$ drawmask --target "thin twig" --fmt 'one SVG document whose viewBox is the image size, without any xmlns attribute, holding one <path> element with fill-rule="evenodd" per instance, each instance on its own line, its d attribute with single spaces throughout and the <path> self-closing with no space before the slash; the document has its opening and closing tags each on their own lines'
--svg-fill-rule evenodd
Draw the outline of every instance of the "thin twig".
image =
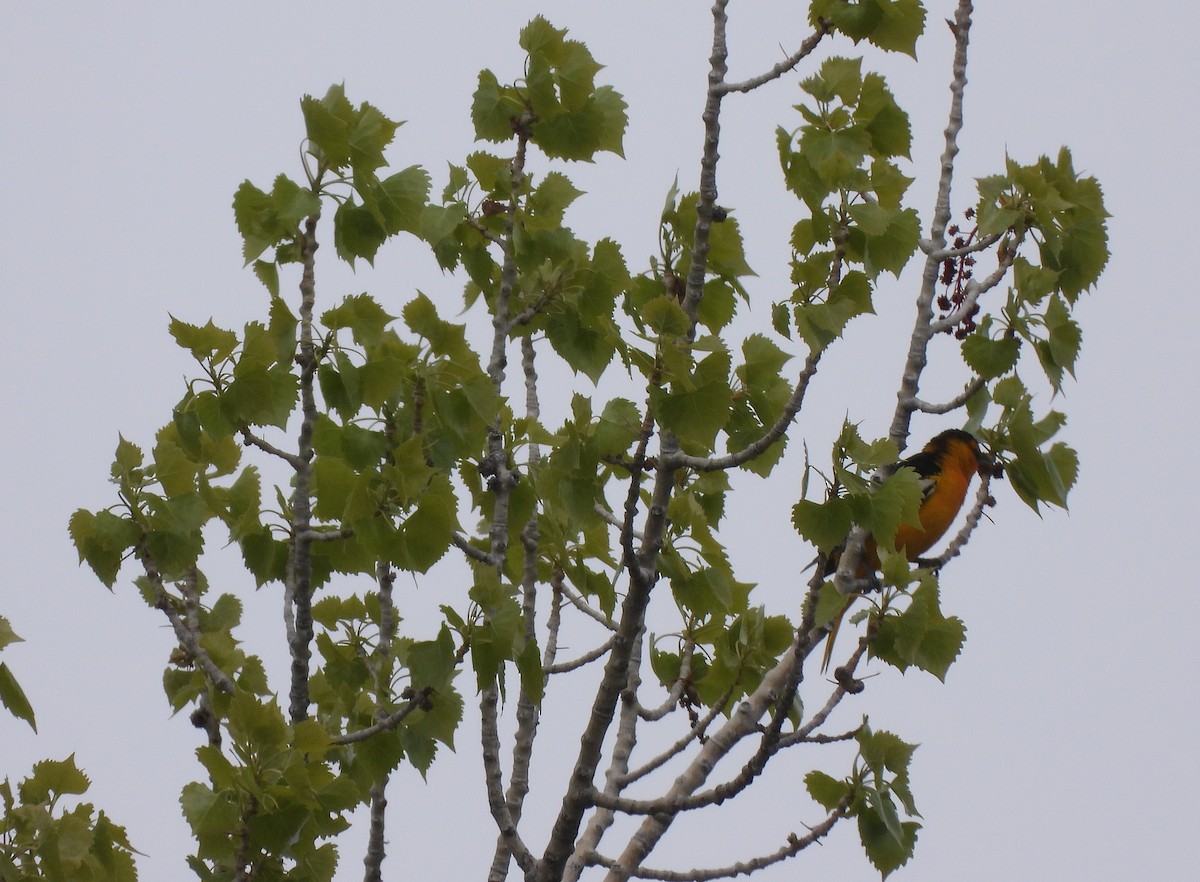
<svg viewBox="0 0 1200 882">
<path fill-rule="evenodd" d="M 556 663 L 545 668 L 546 675 L 552 675 L 564 673 L 579 669 L 605 656 L 612 648 L 614 641 L 614 637 L 610 636 L 604 643 L 577 658 L 567 662 Z"/>
<path fill-rule="evenodd" d="M 795 68 L 799 62 L 812 53 L 823 38 L 832 31 L 825 21 L 820 21 L 816 30 L 802 42 L 799 48 L 794 53 L 775 65 L 765 73 L 740 82 L 723 82 L 716 87 L 724 94 L 735 92 L 746 93 L 777 79 Z"/>
<path fill-rule="evenodd" d="M 676 455 L 675 460 L 681 466 L 698 471 L 709 471 L 726 470 L 745 464 L 763 453 L 784 436 L 801 408 L 809 382 L 815 373 L 823 351 L 818 350 L 810 352 L 792 393 L 780 416 L 767 432 L 743 449 L 723 456 L 709 457 L 700 457 L 688 455 L 681 452 Z"/>
<path fill-rule="evenodd" d="M 598 502 L 594 504 L 593 509 L 600 517 L 612 526 L 619 528 L 623 526 L 623 521 L 604 504 Z M 635 530 L 631 532 L 631 537 L 640 541 L 644 538 L 639 531 Z"/>
<path fill-rule="evenodd" d="M 469 540 L 461 534 L 456 532 L 452 536 L 452 541 L 455 546 L 461 550 L 468 559 L 490 566 L 494 564 L 493 558 L 485 551 L 471 544 Z"/>
<path fill-rule="evenodd" d="M 561 588 L 563 596 L 578 610 L 611 631 L 616 631 L 618 625 L 611 618 L 593 607 L 563 582 Z"/>
<path fill-rule="evenodd" d="M 937 415 L 945 414 L 962 407 L 979 391 L 986 386 L 986 381 L 979 377 L 974 377 L 967 384 L 962 392 L 947 402 L 940 404 L 934 404 L 918 399 L 913 399 L 910 403 L 913 409 L 926 414 Z"/>
<path fill-rule="evenodd" d="M 253 433 L 247 428 L 243 427 L 240 432 L 242 438 L 245 445 L 255 447 L 271 455 L 284 460 L 295 469 L 299 470 L 305 467 L 305 461 L 297 455 L 281 449 L 271 444 Z"/>
<path fill-rule="evenodd" d="M 667 749 L 626 775 L 624 782 L 627 785 L 647 776 L 680 754 L 693 742 L 703 742 L 706 732 L 713 721 L 725 711 L 732 692 L 732 686 L 688 732 Z"/>
<path fill-rule="evenodd" d="M 691 680 L 692 675 L 695 644 L 694 638 L 689 634 L 684 641 L 681 656 L 678 676 L 664 701 L 657 708 L 646 708 L 639 705 L 639 716 L 644 720 L 651 722 L 661 719 L 678 707 L 680 699 L 687 685 Z M 717 704 L 724 704 L 723 700 Z"/>
<path fill-rule="evenodd" d="M 640 866 L 626 872 L 619 861 L 594 853 L 591 857 L 591 862 L 610 869 L 610 878 L 614 872 L 620 872 L 619 878 L 633 878 L 671 882 L 707 882 L 744 875 L 748 875 L 796 856 L 799 852 L 828 835 L 835 825 L 846 816 L 854 797 L 854 793 L 847 793 L 825 819 L 810 828 L 804 836 L 789 834 L 786 844 L 770 854 L 718 868 L 677 871 L 657 870 Z"/>
<path fill-rule="evenodd" d="M 200 634 L 199 629 L 189 627 L 185 617 L 180 615 L 164 583 L 161 572 L 151 554 L 144 536 L 134 548 L 134 554 L 141 563 L 153 590 L 156 607 L 165 614 L 180 644 L 188 658 L 196 664 L 219 691 L 229 694 L 236 692 L 236 687 L 231 678 L 215 664 L 199 642 Z"/>
<path fill-rule="evenodd" d="M 430 689 L 418 690 L 397 709 L 379 720 L 372 725 L 336 736 L 330 740 L 336 745 L 344 745 L 360 742 L 380 733 L 394 730 L 411 713 L 421 708 L 422 704 L 430 700 Z"/>
<path fill-rule="evenodd" d="M 937 247 L 930 239 L 920 239 L 918 243 L 919 248 L 932 260 L 940 262 L 957 259 L 986 250 L 996 243 L 1003 237 L 1004 233 L 991 233 L 961 247 L 953 248 Z"/>
</svg>

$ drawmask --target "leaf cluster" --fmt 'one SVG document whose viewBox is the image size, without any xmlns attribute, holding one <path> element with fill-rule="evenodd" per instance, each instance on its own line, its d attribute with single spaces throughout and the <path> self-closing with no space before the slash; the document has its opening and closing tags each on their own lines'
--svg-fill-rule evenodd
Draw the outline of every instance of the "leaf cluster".
<svg viewBox="0 0 1200 882">
<path fill-rule="evenodd" d="M 74 798 L 87 792 L 91 782 L 77 767 L 73 755 L 61 761 L 45 760 L 35 764 L 30 774 L 14 788 L 7 777 L 0 785 L 3 812 L 0 816 L 0 878 L 17 882 L 40 880 L 47 882 L 132 882 L 138 877 L 133 862 L 134 851 L 123 827 L 113 823 L 104 812 L 87 803 L 77 802 Z"/>
<path fill-rule="evenodd" d="M 915 210 L 902 206 L 902 199 L 912 179 L 900 172 L 895 160 L 910 155 L 911 131 L 907 114 L 899 107 L 881 75 L 862 72 L 861 59 L 833 57 L 826 60 L 817 73 L 800 83 L 810 100 L 797 107 L 804 121 L 797 132 L 778 128 L 777 144 L 787 186 L 804 204 L 810 213 L 793 227 L 792 280 L 796 287 L 789 299 L 774 306 L 773 323 L 779 334 L 797 333 L 815 351 L 821 351 L 841 335 L 847 323 L 856 316 L 873 313 L 872 295 L 879 274 L 886 271 L 898 277 L 916 248 L 920 223 Z"/>
</svg>

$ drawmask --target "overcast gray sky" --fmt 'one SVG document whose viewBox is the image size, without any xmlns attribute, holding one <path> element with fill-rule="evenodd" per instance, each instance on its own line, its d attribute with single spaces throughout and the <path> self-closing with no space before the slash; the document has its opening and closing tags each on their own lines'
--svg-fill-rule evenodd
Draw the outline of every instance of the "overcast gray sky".
<svg viewBox="0 0 1200 882">
<path fill-rule="evenodd" d="M 3 653 L 38 711 L 40 736 L 0 715 L 1 773 L 18 779 L 35 759 L 75 754 L 95 783 L 88 797 L 129 829 L 148 882 L 182 878 L 189 839 L 177 802 L 180 786 L 200 773 L 190 756 L 199 739 L 184 717 L 169 720 L 159 678 L 171 642 L 160 618 L 137 600 L 128 575 L 111 596 L 75 559 L 65 528 L 71 510 L 111 503 L 108 469 L 118 432 L 147 445 L 180 396 L 189 361 L 166 334 L 168 315 L 236 327 L 265 313 L 261 289 L 242 264 L 229 202 L 238 182 L 298 173 L 299 97 L 344 81 L 348 95 L 406 121 L 391 152 L 394 165 L 425 164 L 440 191 L 446 166 L 473 150 L 468 108 L 479 67 L 518 75 L 518 29 L 538 11 L 586 42 L 631 106 L 625 157 L 567 171 L 588 194 L 567 219 L 584 238 L 617 237 L 635 271 L 655 249 L 656 217 L 673 176 L 695 188 L 710 16 L 703 2 L 484 4 L 145 3 L 6 4 L 0 36 L 0 151 L 5 167 L 0 232 L 0 281 L 7 339 L 0 351 L 5 489 L 0 507 L 7 565 L 0 581 L 0 610 L 27 641 Z M 944 604 L 969 627 L 967 647 L 944 687 L 927 676 L 881 677 L 853 711 L 920 744 L 913 783 L 924 825 L 914 862 L 896 877 L 933 882 L 1022 879 L 1107 880 L 1191 878 L 1197 823 L 1197 593 L 1194 589 L 1196 298 L 1183 272 L 1196 201 L 1194 7 L 1160 0 L 1130 4 L 1010 0 L 977 4 L 956 208 L 965 208 L 970 178 L 1000 170 L 1005 151 L 1024 163 L 1069 144 L 1077 167 L 1100 178 L 1109 207 L 1112 263 L 1078 313 L 1086 335 L 1077 378 L 1060 402 L 1083 467 L 1070 512 L 1036 517 L 1002 484 L 993 520 L 944 578 Z M 797 75 L 756 94 L 727 101 L 720 202 L 733 206 L 747 236 L 758 320 L 785 291 L 788 234 L 800 208 L 783 190 L 774 151 L 774 125 L 796 126 Z M 397 776 L 391 846 L 411 878 L 480 878 L 493 847 L 473 735 L 462 730 L 458 755 L 436 762 L 427 788 L 414 773 Z M 872 436 L 886 433 L 900 359 L 893 327 L 909 328 L 914 273 L 880 293 L 879 318 L 862 320 L 826 364 L 808 423 L 825 439 L 846 412 Z M 930 1 L 930 25 L 918 48 L 922 62 L 869 55 L 864 67 L 884 71 L 915 125 L 912 203 L 927 224 L 947 102 L 950 2 Z M 800 767 L 759 787 L 756 814 L 732 827 L 703 818 L 655 852 L 653 865 L 727 863 L 799 826 Z M 772 483 L 735 505 L 729 533 L 742 578 L 762 582 L 763 599 L 783 607 L 796 582 L 781 579 L 779 562 L 810 557 L 785 520 L 797 488 Z M 735 1 L 731 5 L 732 77 L 768 68 L 804 35 L 802 3 Z M 399 246 L 355 277 L 328 271 L 331 296 L 370 289 L 394 314 L 418 287 L 447 305 L 460 293 L 417 248 Z M 874 879 L 849 824 L 827 843 L 768 878 Z M 248 599 L 262 646 L 274 652 L 275 594 Z M 347 849 L 340 878 L 359 878 L 362 856 Z M 914 441 L 943 427 L 929 419 L 915 429 Z M 428 847 L 438 835 L 454 836 L 454 847 Z M 444 787 L 464 798 L 438 801 Z"/>
</svg>

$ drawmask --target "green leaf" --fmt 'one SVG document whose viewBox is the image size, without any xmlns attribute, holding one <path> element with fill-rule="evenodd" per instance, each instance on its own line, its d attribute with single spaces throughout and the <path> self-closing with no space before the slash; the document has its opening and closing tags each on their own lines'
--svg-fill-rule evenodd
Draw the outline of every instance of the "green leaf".
<svg viewBox="0 0 1200 882">
<path fill-rule="evenodd" d="M 911 468 L 900 468 L 881 484 L 874 487 L 871 492 L 851 495 L 848 499 L 852 510 L 854 522 L 868 530 L 882 548 L 890 548 L 900 524 L 919 525 L 919 513 L 922 496 L 921 480 Z"/>
<path fill-rule="evenodd" d="M 899 278 L 901 272 L 916 251 L 920 233 L 920 220 L 915 210 L 910 208 L 901 210 L 890 214 L 886 229 L 878 235 L 865 237 L 862 258 L 866 272 L 871 278 L 875 278 L 880 272 L 887 271 Z"/>
<path fill-rule="evenodd" d="M 386 232 L 394 234 L 402 231 L 417 235 L 420 228 L 421 213 L 427 202 L 430 185 L 430 173 L 418 166 L 411 166 L 386 178 L 379 185 L 378 205 L 384 219 Z"/>
<path fill-rule="evenodd" d="M 126 551 L 134 546 L 142 535 L 136 523 L 107 511 L 92 513 L 79 508 L 72 516 L 69 523 L 69 531 L 81 563 L 86 561 L 104 585 L 112 587 Z"/>
<path fill-rule="evenodd" d="M 1032 263 L 1024 257 L 1019 255 L 1013 260 L 1014 286 L 1020 294 L 1022 300 L 1031 305 L 1036 305 L 1056 289 L 1059 275 L 1056 271 Z"/>
<path fill-rule="evenodd" d="M 466 165 L 482 189 L 494 199 L 506 202 L 512 195 L 511 182 L 511 160 L 485 151 L 477 151 L 466 157 Z M 462 189 L 466 190 L 467 184 L 463 181 Z"/>
<path fill-rule="evenodd" d="M 842 279 L 836 288 L 831 291 L 824 303 L 805 304 L 796 308 L 794 317 L 798 333 L 815 350 L 821 350 L 840 337 L 847 323 L 857 315 L 874 312 L 871 295 L 871 284 L 865 273 L 850 270 Z"/>
<path fill-rule="evenodd" d="M 823 62 L 818 74 L 803 81 L 800 87 L 822 103 L 829 103 L 835 98 L 839 99 L 843 104 L 850 105 L 857 103 L 863 80 L 861 70 L 862 59 L 836 56 L 827 59 Z"/>
<path fill-rule="evenodd" d="M 344 519 L 349 503 L 359 486 L 358 475 L 343 459 L 334 456 L 323 455 L 316 457 L 312 467 L 312 492 L 315 501 L 313 511 L 316 516 L 327 521 L 340 522 Z M 364 514 L 372 514 L 374 510 L 367 510 Z"/>
<path fill-rule="evenodd" d="M 1081 347 L 1082 333 L 1078 324 L 1071 318 L 1069 309 L 1064 299 L 1055 295 L 1049 301 L 1043 315 L 1043 320 L 1049 337 L 1043 344 L 1035 347 L 1040 362 L 1047 377 L 1056 391 L 1061 391 L 1063 371 L 1074 376 L 1074 366 Z"/>
<path fill-rule="evenodd" d="M 920 0 L 815 0 L 810 4 L 809 20 L 815 26 L 823 19 L 857 43 L 864 39 L 886 51 L 898 51 L 915 57 L 915 42 L 924 29 L 925 10 Z"/>
<path fill-rule="evenodd" d="M 245 264 L 248 264 L 269 248 L 280 242 L 286 234 L 279 223 L 272 198 L 246 179 L 236 190 L 232 206 L 237 227 L 243 238 L 243 255 Z"/>
<path fill-rule="evenodd" d="M 229 357 L 238 345 L 238 336 L 233 332 L 216 327 L 211 320 L 203 327 L 189 324 L 172 317 L 169 327 L 169 332 L 175 339 L 179 346 L 189 351 L 197 361 L 203 362 L 209 359 L 219 362 Z"/>
<path fill-rule="evenodd" d="M 24 641 L 14 632 L 8 619 L 0 615 L 0 651 L 8 646 Z"/>
<path fill-rule="evenodd" d="M 273 298 L 278 298 L 280 291 L 278 264 L 274 262 L 270 262 L 259 259 L 254 261 L 253 268 L 254 274 L 267 289 Z"/>
<path fill-rule="evenodd" d="M 321 317 L 321 322 L 330 330 L 350 329 L 356 343 L 363 346 L 371 346 L 380 343 L 388 324 L 396 318 L 385 312 L 375 299 L 366 293 L 346 297 L 340 305 L 325 312 Z"/>
<path fill-rule="evenodd" d="M 652 330 L 663 337 L 677 337 L 685 334 L 690 326 L 690 322 L 686 314 L 678 302 L 672 298 L 666 297 L 659 297 L 649 301 L 641 310 L 639 318 Z"/>
<path fill-rule="evenodd" d="M 275 346 L 277 362 L 291 365 L 296 353 L 298 321 L 286 303 L 277 295 L 272 297 L 269 312 L 268 335 Z"/>
<path fill-rule="evenodd" d="M 245 692 L 239 692 L 232 697 L 229 704 L 228 727 L 233 743 L 252 747 L 255 752 L 268 753 L 286 746 L 288 742 L 288 730 L 282 712 L 274 700 L 264 702 Z"/>
<path fill-rule="evenodd" d="M 513 121 L 521 116 L 524 111 L 524 106 L 518 93 L 510 87 L 501 87 L 495 75 L 490 70 L 482 70 L 479 75 L 477 87 L 472 99 L 471 116 L 477 139 L 497 143 L 507 141 L 514 136 Z"/>
<path fill-rule="evenodd" d="M 561 226 L 565 211 L 579 196 L 584 195 L 583 191 L 577 189 L 565 175 L 557 172 L 549 172 L 541 181 L 529 196 L 525 206 L 529 216 L 526 221 L 526 228 L 532 232 L 542 230 L 553 230 Z"/>
<path fill-rule="evenodd" d="M 898 156 L 909 158 L 911 143 L 911 128 L 907 114 L 897 104 L 884 79 L 879 74 L 869 73 L 863 80 L 862 88 L 854 115 L 855 121 L 864 126 L 871 138 L 873 155 L 880 159 Z"/>
<path fill-rule="evenodd" d="M 1053 164 L 1046 156 L 1039 160 L 1038 169 L 1064 198 L 1064 206 L 1053 219 L 1061 234 L 1061 239 L 1053 243 L 1048 239 L 1042 250 L 1043 264 L 1059 273 L 1058 288 L 1072 304 L 1077 296 L 1096 282 L 1107 263 L 1109 255 L 1106 219 L 1109 215 L 1105 208 L 1100 185 L 1094 177 L 1081 177 L 1075 172 L 1070 151 L 1064 146 Z"/>
<path fill-rule="evenodd" d="M 871 647 L 871 654 L 904 672 L 911 665 L 928 672 L 943 681 L 951 665 L 957 658 L 965 641 L 965 626 L 959 618 L 943 616 L 940 609 L 936 579 L 926 577 L 914 592 L 908 608 L 899 614 L 890 613 L 879 620 L 876 638 Z"/>
<path fill-rule="evenodd" d="M 201 858 L 212 846 L 208 843 L 228 837 L 235 831 L 239 820 L 238 807 L 230 790 L 223 790 L 219 793 L 200 783 L 194 782 L 185 785 L 180 796 L 180 802 L 183 813 L 199 843 Z"/>
<path fill-rule="evenodd" d="M 867 40 L 885 51 L 897 51 L 916 58 L 915 43 L 924 31 L 926 11 L 920 0 L 881 0 L 880 7 L 883 14 L 881 20 L 873 29 Z"/>
<path fill-rule="evenodd" d="M 244 181 L 235 193 L 233 204 L 236 225 L 243 238 L 243 255 L 247 265 L 267 249 L 296 239 L 301 220 L 317 213 L 320 207 L 318 196 L 310 190 L 303 189 L 283 175 L 276 178 L 270 195 L 264 192 L 248 181 Z M 269 285 L 271 277 L 258 276 Z M 276 259 L 281 259 L 277 251 Z"/>
<path fill-rule="evenodd" d="M 147 518 L 146 547 L 167 580 L 181 578 L 186 570 L 195 563 L 203 547 L 202 525 L 214 514 L 197 491 L 168 499 L 151 497 L 147 500 L 150 514 Z"/>
<path fill-rule="evenodd" d="M 374 182 L 374 170 L 387 165 L 383 152 L 393 139 L 400 122 L 391 120 L 370 103 L 362 102 L 353 115 L 353 127 L 350 133 L 350 163 L 354 171 L 355 186 L 365 200 L 364 182 Z"/>
<path fill-rule="evenodd" d="M 172 422 L 163 427 L 156 435 L 156 445 L 153 452 L 155 467 L 155 475 L 167 496 L 176 496 L 196 491 L 196 477 L 199 466 L 183 449 L 179 443 L 179 434 L 176 425 Z"/>
<path fill-rule="evenodd" d="M 301 222 L 310 216 L 317 214 L 320 209 L 319 197 L 309 189 L 303 188 L 282 174 L 277 176 L 273 184 L 271 194 L 275 217 L 283 233 L 290 235 L 298 231 Z"/>
<path fill-rule="evenodd" d="M 20 799 L 25 803 L 36 804 L 46 803 L 61 795 L 79 795 L 88 791 L 90 782 L 86 775 L 76 765 L 74 753 L 63 761 L 45 760 L 35 763 L 30 776 L 19 784 Z"/>
<path fill-rule="evenodd" d="M 850 788 L 846 781 L 836 779 L 822 772 L 814 770 L 807 773 L 804 778 L 805 786 L 809 794 L 814 800 L 828 811 L 832 811 L 846 796 L 850 792 Z"/>
<path fill-rule="evenodd" d="M 417 297 L 407 303 L 402 310 L 402 315 L 406 324 L 413 333 L 427 340 L 433 354 L 446 357 L 453 361 L 476 361 L 467 345 L 464 325 L 445 321 L 441 319 L 432 301 L 424 293 L 418 293 Z"/>
<path fill-rule="evenodd" d="M 568 110 L 535 122 L 531 128 L 533 141 L 549 157 L 562 159 L 591 161 L 596 153 L 608 151 L 623 157 L 623 136 L 628 123 L 627 105 L 622 96 L 609 86 L 601 86 L 592 94 L 584 105 L 574 110 Z"/>
<path fill-rule="evenodd" d="M 727 352 L 714 352 L 698 363 L 690 382 L 673 382 L 670 392 L 658 387 L 652 390 L 651 397 L 656 412 L 663 425 L 678 435 L 682 441 L 710 449 L 716 434 L 728 421 L 733 395 L 729 382 L 730 359 Z"/>
<path fill-rule="evenodd" d="M 34 712 L 24 692 L 6 664 L 0 661 L 0 703 L 14 716 L 28 723 L 35 733 L 37 730 Z"/>
<path fill-rule="evenodd" d="M 806 126 L 799 140 L 800 151 L 824 186 L 831 190 L 854 187 L 861 165 L 872 146 L 870 134 L 859 125 L 838 129 L 821 129 Z"/>
<path fill-rule="evenodd" d="M 867 857 L 884 878 L 908 862 L 915 850 L 918 831 L 921 825 L 915 822 L 904 822 L 894 821 L 895 808 L 889 796 L 878 797 L 875 805 L 858 811 L 857 820 L 860 839 Z"/>
<path fill-rule="evenodd" d="M 402 543 L 394 563 L 405 569 L 424 573 L 443 556 L 450 546 L 454 532 L 458 528 L 457 515 L 457 502 L 450 479 L 443 474 L 433 478 L 425 492 L 421 495 L 415 509 L 404 521 L 401 532 Z"/>
<path fill-rule="evenodd" d="M 797 532 L 824 554 L 828 554 L 845 539 L 851 528 L 853 521 L 852 507 L 845 497 L 836 497 L 823 503 L 818 503 L 811 500 L 800 500 L 792 509 L 792 522 Z"/>
<path fill-rule="evenodd" d="M 323 158 L 335 169 L 349 165 L 351 149 L 350 135 L 354 114 L 352 106 L 345 97 L 343 84 L 335 84 L 330 87 L 323 98 L 318 99 L 306 94 L 301 101 L 301 109 L 305 120 L 306 136 L 318 153 Z"/>
<path fill-rule="evenodd" d="M 348 197 L 337 209 L 334 216 L 334 242 L 338 256 L 353 266 L 355 259 L 361 257 L 372 265 L 378 249 L 387 239 L 387 232 L 373 212 Z"/>
<path fill-rule="evenodd" d="M 968 335 L 962 342 L 962 353 L 964 361 L 983 379 L 992 379 L 1006 374 L 1015 367 L 1019 355 L 1020 345 L 1018 338 L 1006 335 L 998 339 L 989 339 L 985 325 L 981 325 L 979 330 Z"/>
</svg>

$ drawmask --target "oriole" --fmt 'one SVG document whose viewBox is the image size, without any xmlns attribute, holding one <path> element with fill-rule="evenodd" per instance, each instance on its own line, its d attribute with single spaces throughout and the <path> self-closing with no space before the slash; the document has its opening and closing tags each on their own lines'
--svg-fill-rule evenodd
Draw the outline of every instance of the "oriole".
<svg viewBox="0 0 1200 882">
<path fill-rule="evenodd" d="M 916 472 L 922 484 L 923 496 L 919 511 L 919 525 L 905 523 L 898 527 L 894 540 L 894 549 L 903 551 L 910 562 L 915 561 L 944 535 L 960 511 L 973 475 L 989 472 L 992 466 L 980 449 L 977 440 L 964 430 L 951 429 L 941 433 L 928 442 L 920 452 L 892 466 L 890 472 L 906 466 Z M 872 572 L 880 567 L 875 537 L 868 536 L 863 548 L 863 560 L 856 577 L 864 579 L 868 566 Z M 821 671 L 827 670 L 832 655 L 833 643 L 842 619 L 855 598 L 853 594 L 831 623 Z M 843 548 L 839 547 L 830 554 L 825 567 L 825 576 L 836 571 Z"/>
</svg>

